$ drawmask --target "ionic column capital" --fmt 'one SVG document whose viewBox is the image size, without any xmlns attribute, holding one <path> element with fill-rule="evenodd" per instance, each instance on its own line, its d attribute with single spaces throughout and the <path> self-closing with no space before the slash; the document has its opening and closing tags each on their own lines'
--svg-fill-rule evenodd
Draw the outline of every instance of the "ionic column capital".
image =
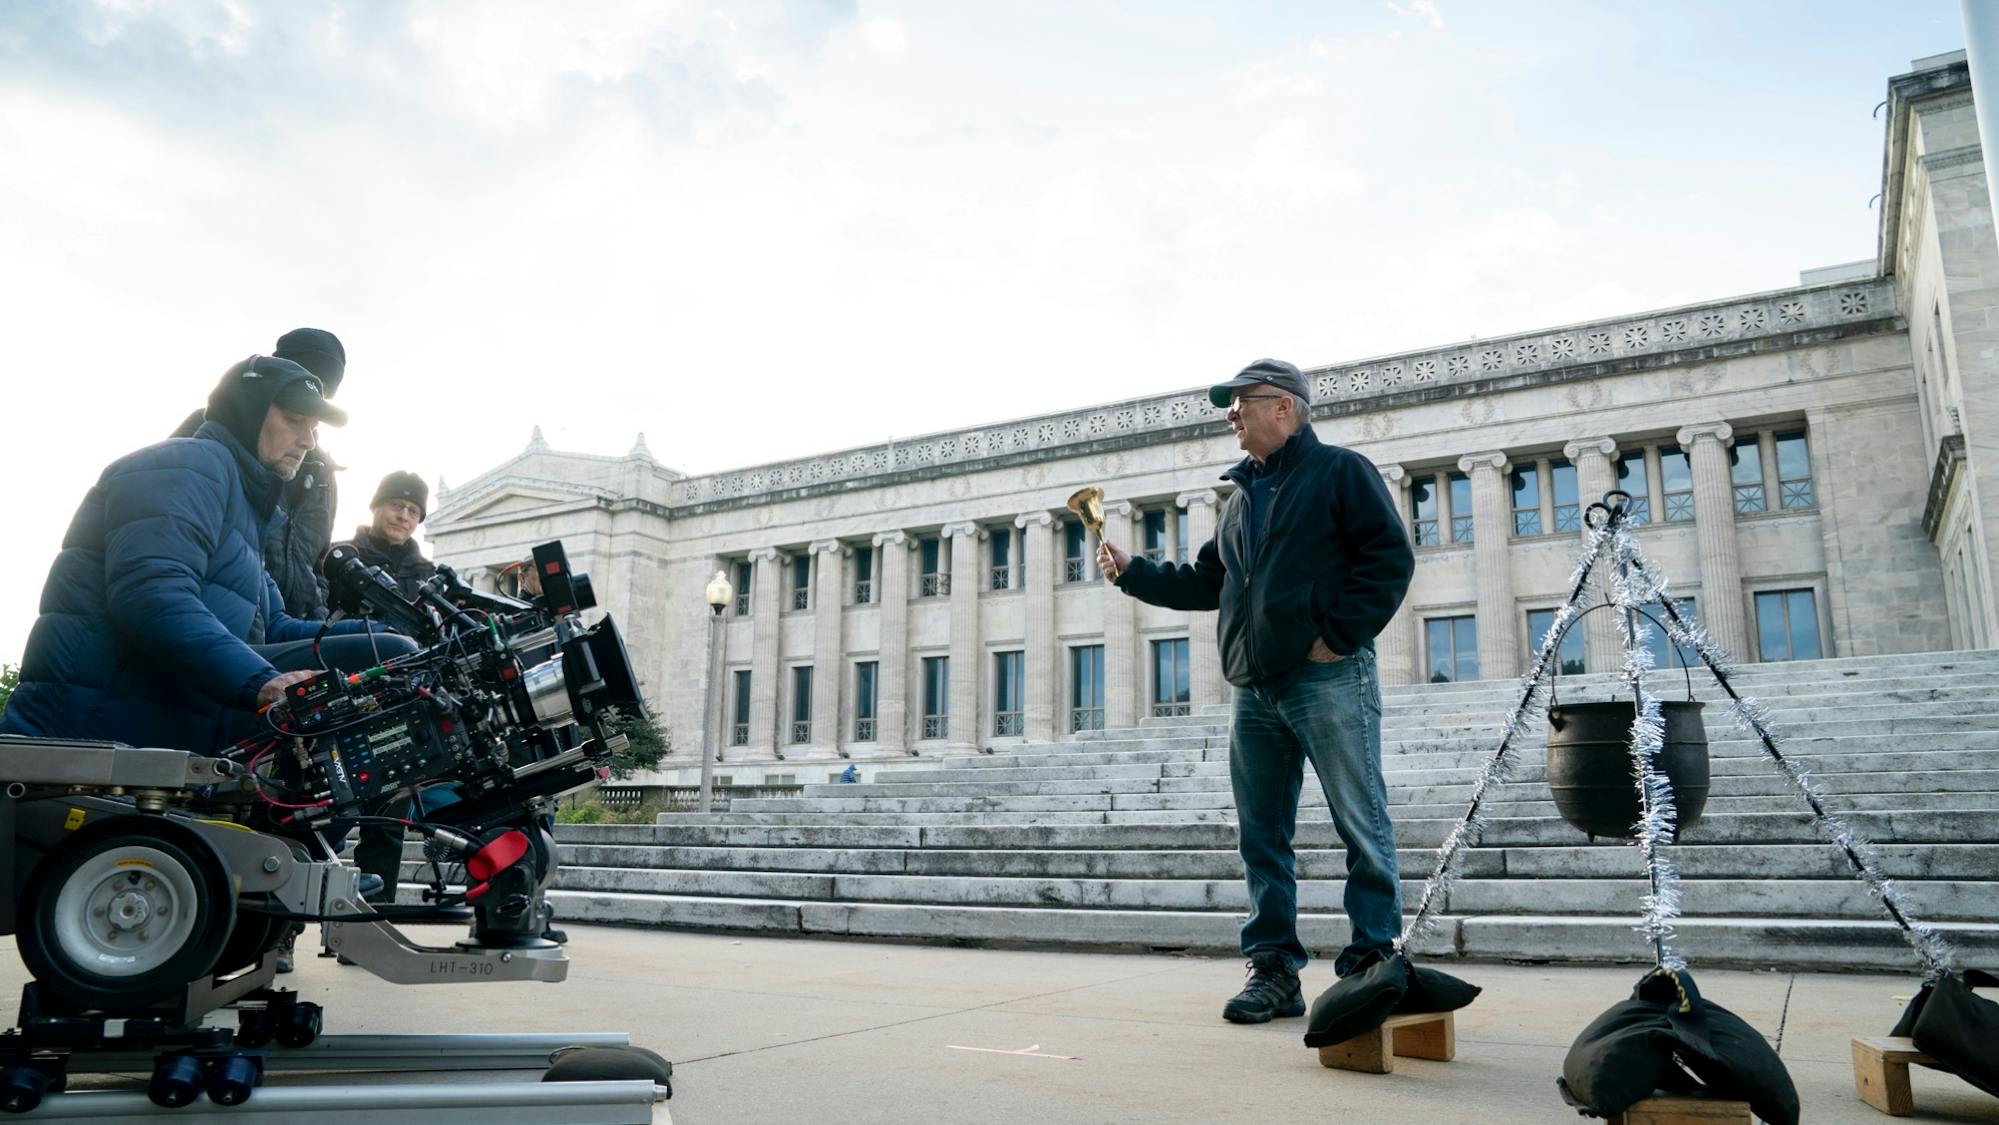
<svg viewBox="0 0 1999 1125">
<path fill-rule="evenodd" d="M 748 553 L 749 559 L 755 562 L 768 562 L 776 560 L 780 557 L 780 551 L 775 547 L 760 547 L 752 549 Z"/>
<path fill-rule="evenodd" d="M 1676 434 L 1676 442 L 1683 448 L 1689 448 L 1702 439 L 1712 439 L 1720 443 L 1721 447 L 1725 449 L 1732 445 L 1734 431 L 1729 423 L 1720 421 L 1691 424 L 1680 429 Z"/>
<path fill-rule="evenodd" d="M 1046 528 L 1053 526 L 1054 517 L 1049 511 L 1036 511 L 1018 515 L 1013 523 L 1016 528 L 1025 529 L 1031 526 Z"/>
<path fill-rule="evenodd" d="M 1498 451 L 1488 451 L 1464 455 L 1458 461 L 1458 470 L 1470 473 L 1487 470 L 1497 473 L 1507 472 L 1513 466 L 1505 453 Z"/>
<path fill-rule="evenodd" d="M 897 546 L 914 547 L 913 542 L 906 532 L 899 530 L 876 533 L 872 538 L 872 545 L 878 548 L 890 546 Z"/>
<path fill-rule="evenodd" d="M 1106 516 L 1119 516 L 1128 517 L 1136 510 L 1130 500 L 1105 500 L 1101 506 Z"/>
<path fill-rule="evenodd" d="M 1615 457 L 1619 449 L 1614 439 L 1607 437 L 1577 439 L 1564 445 L 1563 456 L 1572 462 L 1579 460 L 1586 453 L 1595 453 L 1607 459 Z"/>
<path fill-rule="evenodd" d="M 1177 507 L 1187 508 L 1197 504 L 1202 505 L 1213 506 L 1218 503 L 1218 493 L 1213 488 L 1204 488 L 1181 493 L 1176 498 L 1175 502 Z"/>
<path fill-rule="evenodd" d="M 814 541 L 810 544 L 809 551 L 814 554 L 834 554 L 841 553 L 845 546 L 840 540 L 832 539 Z"/>
<path fill-rule="evenodd" d="M 980 529 L 977 524 L 971 521 L 961 521 L 944 524 L 940 530 L 940 535 L 947 538 L 963 536 L 968 537 L 976 535 Z"/>
<path fill-rule="evenodd" d="M 1409 487 L 1409 475 L 1404 467 L 1398 464 L 1378 465 L 1377 469 L 1386 484 L 1392 489 L 1400 490 Z"/>
</svg>

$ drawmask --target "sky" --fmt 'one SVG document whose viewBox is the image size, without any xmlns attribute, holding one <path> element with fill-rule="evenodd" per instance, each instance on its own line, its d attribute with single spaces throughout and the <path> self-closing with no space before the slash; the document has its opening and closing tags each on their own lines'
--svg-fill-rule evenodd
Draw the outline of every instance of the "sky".
<svg viewBox="0 0 1999 1125">
<path fill-rule="evenodd" d="M 301 324 L 334 330 L 348 347 L 347 427 L 321 436 L 343 466 L 341 526 L 362 524 L 374 483 L 395 468 L 461 484 L 521 450 L 537 424 L 556 448 L 621 455 L 641 432 L 661 463 L 697 474 L 1209 383 L 1266 354 L 1310 366 L 1797 284 L 1798 270 L 1874 256 L 1886 79 L 1964 42 L 1955 0 L 1687 0 L 1683 3 L 1384 0 L 1009 3 L 738 2 L 396 3 L 389 0 L 17 0 L 0 6 L 0 459 L 12 580 L 0 593 L 0 660 L 19 659 L 44 575 L 78 502 L 108 462 L 167 435 L 231 364 Z"/>
</svg>

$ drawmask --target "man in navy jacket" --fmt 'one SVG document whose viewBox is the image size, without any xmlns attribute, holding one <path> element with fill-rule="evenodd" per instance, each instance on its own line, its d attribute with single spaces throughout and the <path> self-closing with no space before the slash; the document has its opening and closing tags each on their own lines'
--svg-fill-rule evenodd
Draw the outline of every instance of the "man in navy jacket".
<svg viewBox="0 0 1999 1125">
<path fill-rule="evenodd" d="M 1224 476 L 1236 486 L 1218 520 L 1216 533 L 1191 565 L 1155 564 L 1106 543 L 1099 549 L 1099 566 L 1125 592 L 1149 603 L 1186 611 L 1219 610 L 1218 635 L 1224 677 L 1236 688 L 1230 741 L 1230 773 L 1251 910 L 1239 939 L 1250 968 L 1247 984 L 1224 1008 L 1224 1019 L 1247 1024 L 1306 1014 L 1298 974 L 1308 956 L 1297 934 L 1294 835 L 1304 760 L 1311 760 L 1346 852 L 1344 904 L 1352 935 L 1333 966 L 1342 977 L 1391 948 L 1400 931 L 1400 881 L 1382 771 L 1379 686 L 1373 642 L 1403 600 L 1415 562 L 1405 528 L 1373 464 L 1353 450 L 1320 443 L 1309 422 L 1309 386 L 1295 365 L 1265 358 L 1210 391 L 1247 456 Z"/>
<path fill-rule="evenodd" d="M 229 369 L 210 397 L 205 420 L 192 437 L 170 439 L 120 458 L 108 467 L 80 505 L 49 574 L 23 660 L 20 683 L 0 721 L 0 731 L 49 737 L 109 740 L 209 754 L 255 732 L 252 713 L 282 698 L 283 689 L 322 665 L 357 671 L 414 648 L 404 637 L 366 634 L 365 622 L 343 622 L 330 628 L 316 658 L 311 649 L 323 623 L 288 616 L 279 590 L 264 568 L 262 550 L 282 489 L 315 447 L 319 422 L 342 425 L 346 414 L 326 400 L 319 378 L 293 361 L 255 355 Z"/>
</svg>

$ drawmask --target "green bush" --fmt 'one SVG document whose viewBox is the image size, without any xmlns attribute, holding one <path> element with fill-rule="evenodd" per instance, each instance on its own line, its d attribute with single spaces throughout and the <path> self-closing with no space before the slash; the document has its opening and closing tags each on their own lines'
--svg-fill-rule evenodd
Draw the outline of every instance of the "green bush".
<svg viewBox="0 0 1999 1125">
<path fill-rule="evenodd" d="M 662 803 L 649 801 L 632 810 L 614 810 L 606 808 L 597 798 L 592 798 L 564 806 L 556 812 L 557 824 L 603 824 L 626 825 L 652 824 L 663 809 Z"/>
</svg>

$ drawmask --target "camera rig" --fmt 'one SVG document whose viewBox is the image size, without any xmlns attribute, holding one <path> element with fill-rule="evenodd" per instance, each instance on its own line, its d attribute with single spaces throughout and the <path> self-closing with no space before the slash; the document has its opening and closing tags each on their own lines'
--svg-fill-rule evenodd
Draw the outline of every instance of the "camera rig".
<svg viewBox="0 0 1999 1125">
<path fill-rule="evenodd" d="M 643 717 L 644 705 L 620 635 L 609 617 L 587 624 L 581 614 L 595 605 L 587 576 L 572 571 L 559 542 L 533 550 L 542 593 L 531 601 L 475 590 L 443 566 L 408 599 L 387 574 L 338 547 L 322 563 L 336 611 L 382 623 L 419 646 L 396 642 L 374 666 L 351 672 L 327 670 L 287 688 L 283 701 L 261 713 L 253 735 L 214 755 L 100 743 L 0 737 L 0 833 L 12 852 L 0 864 L 0 934 L 13 933 L 29 975 L 17 1028 L 0 1035 L 0 1111 L 29 1111 L 73 1071 L 100 1070 L 136 1054 L 156 1060 L 148 1095 L 157 1106 L 184 1106 L 204 1093 L 223 1106 L 246 1100 L 278 1053 L 308 1049 L 319 1037 L 321 1009 L 273 987 L 278 947 L 300 923 L 320 922 L 325 945 L 392 983 L 565 979 L 563 947 L 550 939 L 545 893 L 558 862 L 550 827 L 557 799 L 608 779 L 619 716 Z M 371 904 L 363 898 L 360 874 L 337 861 L 337 837 L 369 820 L 401 822 L 421 836 L 430 880 L 415 904 Z M 396 923 L 469 924 L 469 936 L 445 948 L 417 944 Z M 237 1030 L 204 1026 L 211 1011 L 237 1008 Z M 521 1054 L 520 1036 L 461 1050 Z"/>
</svg>

